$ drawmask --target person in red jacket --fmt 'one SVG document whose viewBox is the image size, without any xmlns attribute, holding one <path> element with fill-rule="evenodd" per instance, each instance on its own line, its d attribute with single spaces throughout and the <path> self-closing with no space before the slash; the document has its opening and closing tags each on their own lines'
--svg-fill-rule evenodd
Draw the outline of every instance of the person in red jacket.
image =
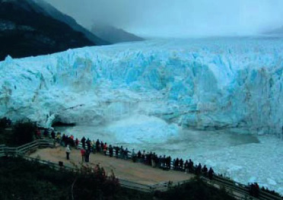
<svg viewBox="0 0 283 200">
<path fill-rule="evenodd" d="M 103 147 L 103 151 L 105 156 L 107 152 L 107 147 L 108 149 L 107 144 L 106 142 Z"/>
<path fill-rule="evenodd" d="M 36 137 L 37 139 L 41 139 L 41 133 L 39 129 L 37 129 L 36 132 Z"/>
<path fill-rule="evenodd" d="M 84 162 L 85 161 L 85 157 L 86 151 L 83 149 L 81 149 L 82 162 Z"/>
</svg>

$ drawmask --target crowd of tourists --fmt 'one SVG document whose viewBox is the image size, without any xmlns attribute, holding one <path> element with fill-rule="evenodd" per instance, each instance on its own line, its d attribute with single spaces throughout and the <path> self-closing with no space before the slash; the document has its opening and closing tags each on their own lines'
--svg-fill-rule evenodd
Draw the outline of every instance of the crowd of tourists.
<svg viewBox="0 0 283 200">
<path fill-rule="evenodd" d="M 133 149 L 130 151 L 122 146 L 113 146 L 106 143 L 98 139 L 96 141 L 92 141 L 88 138 L 83 137 L 80 139 L 76 138 L 72 135 L 61 134 L 60 132 L 55 133 L 54 129 L 49 135 L 49 131 L 46 129 L 40 132 L 39 128 L 36 132 L 36 137 L 39 138 L 42 136 L 41 133 L 42 132 L 44 137 L 50 137 L 56 142 L 62 146 L 66 147 L 66 159 L 70 159 L 71 147 L 79 149 L 82 157 L 82 162 L 89 162 L 89 158 L 91 153 L 101 153 L 108 156 L 127 160 L 128 159 L 132 159 L 133 162 L 137 162 L 145 164 L 151 166 L 155 168 L 160 168 L 164 170 L 173 170 L 182 171 L 186 173 L 193 173 L 197 175 L 202 175 L 212 179 L 214 172 L 210 166 L 209 170 L 206 165 L 202 166 L 201 164 L 195 165 L 191 159 L 187 160 L 180 158 L 173 159 L 169 156 L 164 155 L 162 156 L 157 154 L 153 152 L 144 151 L 137 151 L 137 152 Z"/>
</svg>

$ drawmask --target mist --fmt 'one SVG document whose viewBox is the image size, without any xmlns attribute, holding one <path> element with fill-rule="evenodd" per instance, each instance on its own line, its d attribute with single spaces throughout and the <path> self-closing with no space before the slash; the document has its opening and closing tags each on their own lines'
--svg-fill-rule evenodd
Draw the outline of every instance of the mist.
<svg viewBox="0 0 283 200">
<path fill-rule="evenodd" d="M 114 26 L 144 37 L 176 37 L 221 36 L 238 36 L 255 35 L 278 28 L 283 26 L 283 0 L 173 0 L 81 0 L 45 0 L 61 11 L 75 18 L 78 23 L 88 28 L 92 27 L 93 22 L 103 23 Z"/>
</svg>

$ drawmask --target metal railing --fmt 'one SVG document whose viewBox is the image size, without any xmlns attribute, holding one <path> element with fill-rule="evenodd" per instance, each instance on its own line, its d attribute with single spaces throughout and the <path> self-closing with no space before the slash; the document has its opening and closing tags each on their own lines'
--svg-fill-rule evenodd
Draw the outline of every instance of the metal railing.
<svg viewBox="0 0 283 200">
<path fill-rule="evenodd" d="M 9 147 L 4 144 L 1 144 L 0 147 L 0 157 L 7 156 L 20 156 L 24 155 L 28 152 L 36 149 L 42 147 L 42 148 L 47 147 L 53 147 L 53 141 L 49 139 L 41 139 L 25 144 L 21 146 L 15 147 Z"/>
</svg>

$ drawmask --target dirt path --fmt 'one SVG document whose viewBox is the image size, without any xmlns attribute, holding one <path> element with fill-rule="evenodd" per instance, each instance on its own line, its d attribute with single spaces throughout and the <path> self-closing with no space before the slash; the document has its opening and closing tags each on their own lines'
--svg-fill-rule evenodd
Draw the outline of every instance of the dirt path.
<svg viewBox="0 0 283 200">
<path fill-rule="evenodd" d="M 124 160 L 115 158 L 111 158 L 98 153 L 90 155 L 90 161 L 89 165 L 96 166 L 94 165 L 98 164 L 105 169 L 107 173 L 110 173 L 112 168 L 116 177 L 122 179 L 148 185 L 156 184 L 161 182 L 170 181 L 176 182 L 181 181 L 188 180 L 194 177 L 192 174 L 186 174 L 183 172 L 171 171 L 165 171 L 157 168 L 153 168 L 149 166 L 139 163 L 134 163 L 130 160 Z M 39 155 L 40 159 L 56 163 L 62 161 L 65 166 L 73 166 L 72 162 L 80 165 L 82 160 L 79 150 L 73 149 L 70 155 L 70 161 L 66 160 L 66 155 L 64 147 L 57 147 L 52 149 L 51 148 L 45 149 L 38 149 L 36 152 L 31 154 L 30 157 L 37 158 Z"/>
</svg>

